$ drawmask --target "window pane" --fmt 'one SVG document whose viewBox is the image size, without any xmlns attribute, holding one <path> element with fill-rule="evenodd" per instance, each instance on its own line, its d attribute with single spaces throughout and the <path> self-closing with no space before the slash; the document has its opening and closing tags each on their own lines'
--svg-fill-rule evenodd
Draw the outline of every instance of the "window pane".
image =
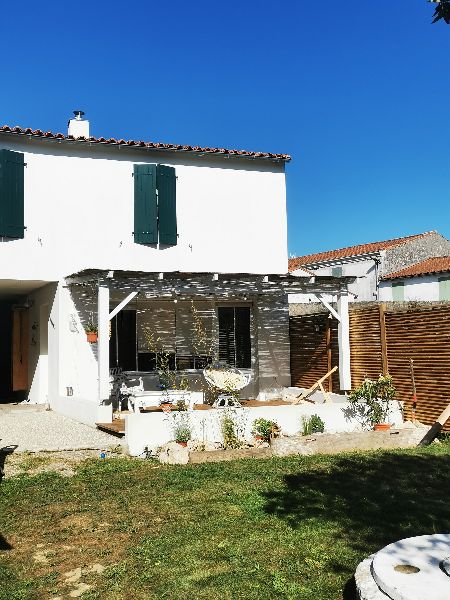
<svg viewBox="0 0 450 600">
<path fill-rule="evenodd" d="M 235 344 L 234 321 L 234 307 L 218 307 L 219 343 L 219 360 L 225 362 L 230 365 L 235 366 Z"/>
<path fill-rule="evenodd" d="M 443 278 L 439 278 L 439 300 L 450 300 L 450 277 L 441 277 Z"/>
<path fill-rule="evenodd" d="M 251 368 L 251 347 L 250 324 L 250 307 L 218 307 L 219 334 L 219 360 L 238 368 Z"/>
<path fill-rule="evenodd" d="M 394 301 L 400 301 L 404 300 L 404 286 L 403 282 L 394 282 L 392 285 L 392 297 Z"/>
<path fill-rule="evenodd" d="M 250 307 L 237 307 L 235 310 L 235 335 L 236 357 L 236 367 L 241 368 L 251 368 L 251 352 L 250 329 Z"/>
</svg>

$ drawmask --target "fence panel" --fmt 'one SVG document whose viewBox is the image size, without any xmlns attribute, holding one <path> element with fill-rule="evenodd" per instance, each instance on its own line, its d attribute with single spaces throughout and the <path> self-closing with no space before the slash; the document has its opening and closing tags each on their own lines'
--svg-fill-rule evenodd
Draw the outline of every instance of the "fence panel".
<svg viewBox="0 0 450 600">
<path fill-rule="evenodd" d="M 412 396 L 413 392 L 410 365 L 410 359 L 413 359 L 417 398 L 416 418 L 427 424 L 432 424 L 450 401 L 450 305 L 437 305 L 432 307 L 420 307 L 413 310 L 389 310 L 386 314 L 387 347 L 389 370 L 398 391 L 397 396 L 405 402 L 405 418 L 413 418 Z M 450 423 L 445 428 L 450 430 Z"/>
<path fill-rule="evenodd" d="M 352 388 L 358 387 L 362 382 L 365 377 L 376 378 L 383 372 L 383 368 L 381 339 L 380 316 L 379 305 L 371 303 L 369 306 L 359 307 L 351 305 L 349 314 L 350 324 L 350 340 L 351 364 Z"/>
<path fill-rule="evenodd" d="M 308 388 L 327 373 L 331 363 L 331 367 L 338 365 L 338 346 L 337 321 L 328 319 L 328 315 L 323 313 L 290 317 L 291 366 L 291 385 Z M 339 378 L 337 373 L 333 374 L 332 391 L 339 392 Z M 330 329 L 329 339 L 331 344 L 327 345 L 327 328 Z M 325 389 L 331 391 L 328 380 Z"/>
</svg>

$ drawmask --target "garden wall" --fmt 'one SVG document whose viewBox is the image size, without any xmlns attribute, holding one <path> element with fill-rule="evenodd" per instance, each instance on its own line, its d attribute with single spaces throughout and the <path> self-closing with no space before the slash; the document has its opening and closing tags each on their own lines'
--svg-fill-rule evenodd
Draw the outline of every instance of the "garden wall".
<svg viewBox="0 0 450 600">
<path fill-rule="evenodd" d="M 302 417 L 307 417 L 313 414 L 319 415 L 325 424 L 325 432 L 333 433 L 358 431 L 362 429 L 359 423 L 348 415 L 348 411 L 352 406 L 347 402 L 325 404 L 307 404 L 283 406 L 267 406 L 233 409 L 215 409 L 204 411 L 198 411 L 163 413 L 158 412 L 133 414 L 127 415 L 125 427 L 126 436 L 125 440 L 130 455 L 137 456 L 144 454 L 146 448 L 155 449 L 174 439 L 174 427 L 179 419 L 187 419 L 192 430 L 192 439 L 201 442 L 222 442 L 221 424 L 224 414 L 230 414 L 234 420 L 240 438 L 249 442 L 253 439 L 252 428 L 255 419 L 262 418 L 273 420 L 280 426 L 282 434 L 287 435 L 298 434 L 302 428 Z M 399 424 L 403 421 L 400 407 L 396 402 L 389 420 L 395 424 Z"/>
</svg>

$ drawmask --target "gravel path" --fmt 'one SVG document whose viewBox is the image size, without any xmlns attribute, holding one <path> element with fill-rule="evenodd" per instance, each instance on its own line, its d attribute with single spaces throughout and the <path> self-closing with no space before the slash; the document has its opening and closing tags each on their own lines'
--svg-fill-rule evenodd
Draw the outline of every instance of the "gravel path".
<svg viewBox="0 0 450 600">
<path fill-rule="evenodd" d="M 106 449 L 112 446 L 117 446 L 123 443 L 122 439 L 70 419 L 51 411 L 43 411 L 25 410 L 19 409 L 0 410 L 0 447 L 11 445 L 18 445 L 16 452 L 25 452 L 95 449 Z"/>
</svg>

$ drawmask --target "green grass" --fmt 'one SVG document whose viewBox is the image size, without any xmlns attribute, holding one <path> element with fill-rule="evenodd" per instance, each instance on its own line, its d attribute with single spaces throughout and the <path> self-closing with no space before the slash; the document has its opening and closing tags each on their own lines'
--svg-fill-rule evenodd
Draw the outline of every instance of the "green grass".
<svg viewBox="0 0 450 600">
<path fill-rule="evenodd" d="M 164 468 L 150 461 L 120 459 L 86 461 L 72 479 L 49 473 L 29 477 L 24 475 L 4 481 L 0 488 L 0 513 L 2 517 L 0 550 L 0 600 L 37 600 L 67 595 L 73 588 L 65 580 L 64 572 L 98 563 L 108 567 L 103 574 L 83 574 L 82 581 L 92 586 L 82 600 L 150 599 L 155 600 L 238 600 L 300 599 L 305 600 L 349 600 L 353 597 L 351 579 L 359 560 L 398 538 L 450 530 L 450 504 L 448 500 L 449 446 L 445 444 L 424 449 L 392 452 L 360 453 L 332 456 L 240 461 Z M 34 562 L 38 543 L 47 553 L 47 563 Z"/>
</svg>

